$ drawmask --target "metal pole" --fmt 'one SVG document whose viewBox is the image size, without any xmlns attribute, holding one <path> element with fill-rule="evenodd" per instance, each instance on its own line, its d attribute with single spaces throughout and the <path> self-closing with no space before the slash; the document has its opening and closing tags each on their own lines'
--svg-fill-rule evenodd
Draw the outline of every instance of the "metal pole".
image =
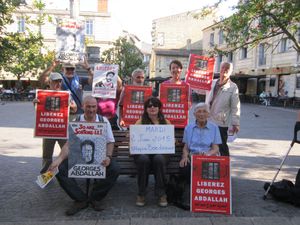
<svg viewBox="0 0 300 225">
<path fill-rule="evenodd" d="M 80 6 L 80 0 L 70 0 L 70 18 L 75 18 L 73 19 L 79 18 Z"/>
</svg>

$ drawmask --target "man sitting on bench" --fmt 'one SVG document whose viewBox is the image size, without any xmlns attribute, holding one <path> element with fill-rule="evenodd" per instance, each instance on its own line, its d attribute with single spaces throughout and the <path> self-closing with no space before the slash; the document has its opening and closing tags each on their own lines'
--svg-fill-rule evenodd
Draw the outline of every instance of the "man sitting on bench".
<svg viewBox="0 0 300 225">
<path fill-rule="evenodd" d="M 60 185 L 69 196 L 75 201 L 73 205 L 66 211 L 66 215 L 71 216 L 88 207 L 90 202 L 95 211 L 101 211 L 100 205 L 100 201 L 107 195 L 109 191 L 112 187 L 117 179 L 119 174 L 119 168 L 116 162 L 112 158 L 114 143 L 115 142 L 110 124 L 107 118 L 103 117 L 103 122 L 106 122 L 107 126 L 106 143 L 107 141 L 107 149 L 106 153 L 107 157 L 102 161 L 102 165 L 106 167 L 106 179 L 95 179 L 92 191 L 90 196 L 87 196 L 81 189 L 76 182 L 74 178 L 68 178 L 68 152 L 69 154 L 68 142 L 64 145 L 59 155 L 54 162 L 50 165 L 49 170 L 53 170 L 58 167 L 59 172 L 56 176 L 58 180 Z M 96 114 L 97 110 L 97 102 L 95 98 L 91 96 L 86 96 L 83 101 L 83 106 L 84 114 L 80 115 L 79 121 L 92 123 L 96 122 L 100 122 L 99 115 Z"/>
</svg>

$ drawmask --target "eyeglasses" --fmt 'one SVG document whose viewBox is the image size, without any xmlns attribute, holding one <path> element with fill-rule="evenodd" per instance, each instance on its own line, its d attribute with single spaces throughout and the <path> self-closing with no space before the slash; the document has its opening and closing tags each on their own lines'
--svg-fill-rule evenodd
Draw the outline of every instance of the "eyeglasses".
<svg viewBox="0 0 300 225">
<path fill-rule="evenodd" d="M 76 69 L 72 67 L 68 67 L 64 69 L 67 69 L 65 70 L 73 71 Z"/>
<path fill-rule="evenodd" d="M 159 107 L 159 105 L 157 104 L 150 104 L 146 107 L 148 108 L 155 107 Z"/>
</svg>

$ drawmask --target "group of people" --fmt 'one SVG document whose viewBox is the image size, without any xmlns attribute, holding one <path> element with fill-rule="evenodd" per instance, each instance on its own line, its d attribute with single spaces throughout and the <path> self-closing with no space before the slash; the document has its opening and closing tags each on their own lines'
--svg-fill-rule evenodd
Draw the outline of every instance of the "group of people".
<svg viewBox="0 0 300 225">
<path fill-rule="evenodd" d="M 82 100 L 80 78 L 75 73 L 75 65 L 67 64 L 63 64 L 63 74 L 53 73 L 53 69 L 59 64 L 55 61 L 52 66 L 45 71 L 41 76 L 41 80 L 45 82 L 48 77 L 51 90 L 69 90 L 71 95 L 70 107 L 73 114 L 78 114 L 79 121 L 85 121 L 90 123 L 102 121 L 107 122 L 107 135 L 106 133 L 107 149 L 106 156 L 102 163 L 107 169 L 106 179 L 96 179 L 91 193 L 88 197 L 80 188 L 74 178 L 68 178 L 68 140 L 43 139 L 43 167 L 41 172 L 58 168 L 60 172 L 56 175 L 60 185 L 70 197 L 74 200 L 74 204 L 66 211 L 66 215 L 73 215 L 83 209 L 90 205 L 97 211 L 101 211 L 100 202 L 106 195 L 117 179 L 119 172 L 119 168 L 113 157 L 114 139 L 112 130 L 117 128 L 114 126 L 124 126 L 124 121 L 122 120 L 123 112 L 124 91 L 121 80 L 118 82 L 117 95 L 117 99 L 97 99 L 91 96 L 87 96 Z M 229 150 L 227 144 L 227 132 L 230 125 L 230 129 L 234 132 L 239 132 L 240 103 L 239 100 L 238 87 L 229 79 L 233 69 L 231 63 L 223 63 L 221 66 L 220 78 L 215 81 L 210 92 L 207 96 L 206 103 L 198 103 L 194 108 L 195 121 L 187 125 L 184 130 L 182 158 L 178 164 L 180 168 L 181 175 L 185 177 L 187 183 L 190 183 L 190 157 L 192 154 L 229 156 Z M 152 154 L 150 155 L 143 154 L 133 156 L 137 169 L 137 176 L 138 192 L 136 200 L 136 206 L 145 206 L 149 173 L 152 168 L 155 178 L 155 193 L 158 198 L 158 205 L 165 208 L 168 204 L 166 193 L 167 176 L 166 173 L 166 166 L 168 162 L 168 155 L 164 154 Z M 162 103 L 157 97 L 151 97 L 144 102 L 144 110 L 141 117 L 135 124 L 172 124 L 164 116 L 162 112 Z M 179 60 L 173 60 L 169 66 L 171 78 L 164 82 L 178 84 L 186 83 L 180 79 L 183 66 Z M 132 85 L 144 85 L 145 76 L 144 71 L 140 69 L 136 69 L 132 74 Z M 58 157 L 52 162 L 53 147 L 57 140 L 62 150 Z M 93 72 L 86 61 L 81 65 L 88 71 L 90 84 L 92 82 Z M 101 104 L 105 104 L 110 101 L 111 114 L 101 111 Z M 117 116 L 116 109 L 119 105 L 119 124 L 116 124 Z"/>
</svg>

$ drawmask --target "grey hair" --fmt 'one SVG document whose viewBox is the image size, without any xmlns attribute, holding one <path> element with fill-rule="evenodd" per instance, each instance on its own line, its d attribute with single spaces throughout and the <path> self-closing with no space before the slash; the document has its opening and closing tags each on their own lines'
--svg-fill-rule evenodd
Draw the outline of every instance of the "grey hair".
<svg viewBox="0 0 300 225">
<path fill-rule="evenodd" d="M 131 77 L 134 78 L 137 74 L 142 73 L 144 74 L 144 70 L 139 68 L 136 69 L 132 72 Z"/>
<path fill-rule="evenodd" d="M 195 114 L 198 110 L 198 109 L 202 108 L 206 108 L 204 109 L 209 113 L 210 112 L 209 107 L 209 105 L 203 102 L 201 102 L 197 104 L 194 108 L 194 112 Z"/>
<path fill-rule="evenodd" d="M 83 106 L 87 101 L 91 100 L 95 100 L 97 102 L 96 98 L 90 95 L 86 96 L 85 96 L 83 100 Z"/>
<path fill-rule="evenodd" d="M 229 76 L 231 76 L 233 72 L 233 64 L 229 62 L 223 62 L 221 63 L 221 67 L 220 67 L 221 69 L 223 65 L 225 65 L 229 66 L 228 72 L 227 72 Z"/>
</svg>

